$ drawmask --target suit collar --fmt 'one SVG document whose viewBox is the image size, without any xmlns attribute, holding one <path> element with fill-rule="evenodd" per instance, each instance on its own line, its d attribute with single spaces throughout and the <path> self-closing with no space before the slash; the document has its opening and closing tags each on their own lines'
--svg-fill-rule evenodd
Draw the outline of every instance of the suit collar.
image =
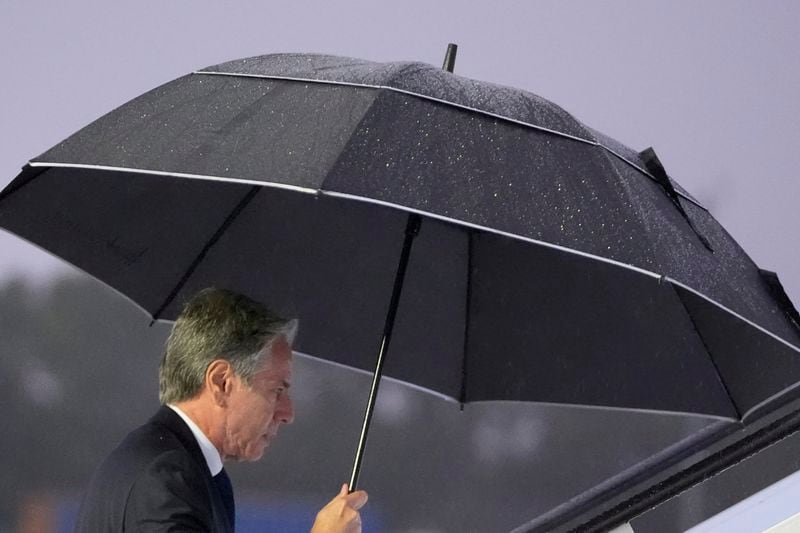
<svg viewBox="0 0 800 533">
<path fill-rule="evenodd" d="M 184 422 L 190 429 L 200 448 L 210 472 L 213 477 L 221 472 L 223 468 L 221 457 L 219 451 L 204 433 L 188 415 L 178 407 L 169 403 L 167 406 L 179 415 Z"/>
<path fill-rule="evenodd" d="M 150 420 L 151 423 L 164 427 L 174 434 L 195 461 L 202 465 L 209 478 L 212 477 L 207 463 L 200 447 L 196 439 L 188 425 L 184 422 L 178 414 L 169 407 L 162 405 L 156 413 Z"/>
</svg>

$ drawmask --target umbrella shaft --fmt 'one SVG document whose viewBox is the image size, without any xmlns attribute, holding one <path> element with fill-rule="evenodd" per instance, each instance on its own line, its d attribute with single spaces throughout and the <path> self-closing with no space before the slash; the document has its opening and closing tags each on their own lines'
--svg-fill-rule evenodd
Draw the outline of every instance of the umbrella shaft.
<svg viewBox="0 0 800 533">
<path fill-rule="evenodd" d="M 383 336 L 377 360 L 371 388 L 365 413 L 349 485 L 349 493 L 356 490 L 363 455 L 382 373 L 385 355 L 388 349 L 404 280 L 407 266 L 414 237 L 418 234 L 421 221 L 420 215 L 410 214 L 407 223 L 404 242 L 396 275 L 390 303 L 385 323 Z"/>
</svg>

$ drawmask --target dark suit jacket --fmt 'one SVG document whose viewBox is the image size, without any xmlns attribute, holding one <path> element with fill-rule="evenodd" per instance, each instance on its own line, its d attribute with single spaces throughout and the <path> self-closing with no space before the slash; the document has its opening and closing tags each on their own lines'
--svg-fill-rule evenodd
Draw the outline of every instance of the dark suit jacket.
<svg viewBox="0 0 800 533">
<path fill-rule="evenodd" d="M 198 443 L 188 426 L 171 408 L 163 406 L 146 424 L 131 432 L 101 465 L 93 477 L 80 509 L 76 531 L 82 533 L 94 533 L 130 531 L 164 532 L 183 531 L 209 531 L 227 533 L 232 531 L 227 519 L 226 508 L 216 487 Z"/>
</svg>

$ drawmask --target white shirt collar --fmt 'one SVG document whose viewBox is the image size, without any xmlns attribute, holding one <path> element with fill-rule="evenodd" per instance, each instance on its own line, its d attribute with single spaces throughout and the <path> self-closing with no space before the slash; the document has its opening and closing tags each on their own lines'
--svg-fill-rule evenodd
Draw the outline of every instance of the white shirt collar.
<svg viewBox="0 0 800 533">
<path fill-rule="evenodd" d="M 188 426 L 197 441 L 212 476 L 216 476 L 222 470 L 223 466 L 220 454 L 214 445 L 192 419 L 176 406 L 172 404 L 166 405 L 177 413 Z"/>
</svg>

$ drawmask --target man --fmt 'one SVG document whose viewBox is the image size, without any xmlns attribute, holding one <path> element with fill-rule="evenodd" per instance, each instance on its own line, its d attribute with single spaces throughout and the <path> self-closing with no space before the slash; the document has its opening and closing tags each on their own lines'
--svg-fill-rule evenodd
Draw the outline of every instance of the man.
<svg viewBox="0 0 800 533">
<path fill-rule="evenodd" d="M 226 460 L 254 461 L 260 458 L 282 425 L 291 423 L 294 415 L 289 392 L 292 370 L 292 347 L 297 321 L 280 318 L 262 305 L 244 296 L 228 291 L 213 288 L 203 290 L 187 303 L 175 323 L 167 343 L 159 373 L 161 409 L 146 424 L 130 433 L 103 463 L 93 477 L 79 513 L 77 531 L 90 533 L 128 531 L 198 531 L 233 532 L 235 524 L 235 507 L 231 485 L 221 463 Z M 368 498 L 363 490 L 348 494 L 346 484 L 337 496 L 318 513 L 311 532 L 357 532 L 361 531 L 359 511 Z"/>
</svg>

